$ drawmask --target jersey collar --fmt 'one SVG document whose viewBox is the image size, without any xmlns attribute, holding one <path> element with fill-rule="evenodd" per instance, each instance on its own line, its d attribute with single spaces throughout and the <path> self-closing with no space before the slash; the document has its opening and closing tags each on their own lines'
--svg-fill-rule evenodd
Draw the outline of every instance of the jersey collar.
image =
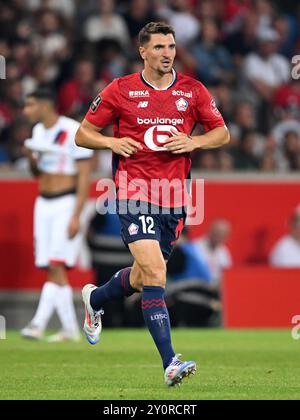
<svg viewBox="0 0 300 420">
<path fill-rule="evenodd" d="M 173 86 L 176 83 L 177 79 L 177 73 L 172 67 L 172 72 L 173 78 L 170 84 L 166 87 L 162 89 L 160 89 L 148 82 L 144 77 L 143 72 L 140 74 L 142 82 L 151 88 L 158 91 L 163 91 L 167 90 Z"/>
</svg>

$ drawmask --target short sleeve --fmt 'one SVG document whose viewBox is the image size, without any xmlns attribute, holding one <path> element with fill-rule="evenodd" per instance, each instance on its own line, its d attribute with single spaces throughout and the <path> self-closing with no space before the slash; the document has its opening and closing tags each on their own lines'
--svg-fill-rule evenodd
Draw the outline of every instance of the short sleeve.
<svg viewBox="0 0 300 420">
<path fill-rule="evenodd" d="M 206 132 L 218 127 L 222 127 L 226 125 L 220 112 L 217 107 L 216 103 L 212 96 L 209 92 L 200 82 L 196 93 L 195 112 L 195 118 L 197 122 L 201 123 L 205 131 Z"/>
<path fill-rule="evenodd" d="M 44 152 L 49 150 L 49 146 L 42 141 L 41 142 L 42 137 L 40 128 L 42 124 L 38 123 L 33 128 L 32 133 L 32 137 L 28 139 L 25 140 L 24 144 L 26 148 L 34 152 Z"/>
<path fill-rule="evenodd" d="M 85 117 L 90 123 L 98 127 L 103 128 L 111 124 L 118 118 L 119 114 L 119 92 L 118 79 L 116 79 L 111 83 L 101 92 L 97 96 L 93 101 Z"/>
<path fill-rule="evenodd" d="M 32 132 L 32 140 L 36 140 L 35 141 L 39 138 L 38 137 L 39 124 L 37 124 L 33 127 Z"/>
<path fill-rule="evenodd" d="M 35 125 L 32 130 L 32 136 L 30 140 L 36 145 L 40 143 L 41 143 L 41 123 L 39 123 Z"/>
</svg>

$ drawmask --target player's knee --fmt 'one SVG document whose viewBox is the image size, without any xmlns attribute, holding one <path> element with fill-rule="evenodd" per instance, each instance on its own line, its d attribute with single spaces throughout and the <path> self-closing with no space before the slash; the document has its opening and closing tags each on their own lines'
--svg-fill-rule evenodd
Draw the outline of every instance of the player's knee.
<svg viewBox="0 0 300 420">
<path fill-rule="evenodd" d="M 65 268 L 63 265 L 50 265 L 48 271 L 48 281 L 52 282 L 58 285 L 63 286 L 67 284 L 68 283 L 66 275 Z"/>
<path fill-rule="evenodd" d="M 142 291 L 143 285 L 142 277 L 132 277 L 134 278 L 130 279 L 130 283 L 131 287 L 140 292 Z"/>
<path fill-rule="evenodd" d="M 146 264 L 142 267 L 143 277 L 143 285 L 149 285 L 156 286 L 165 287 L 166 281 L 166 265 L 163 263 L 162 263 L 154 265 Z"/>
</svg>

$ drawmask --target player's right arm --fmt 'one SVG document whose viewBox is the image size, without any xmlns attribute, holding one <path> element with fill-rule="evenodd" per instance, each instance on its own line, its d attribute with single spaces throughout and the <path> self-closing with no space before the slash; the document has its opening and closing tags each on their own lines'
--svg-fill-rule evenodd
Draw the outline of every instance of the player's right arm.
<svg viewBox="0 0 300 420">
<path fill-rule="evenodd" d="M 95 150 L 107 149 L 111 149 L 115 153 L 125 157 L 129 157 L 133 154 L 142 149 L 142 147 L 139 143 L 132 139 L 127 137 L 119 138 L 103 136 L 101 133 L 102 128 L 101 128 L 92 124 L 85 118 L 82 122 L 76 134 L 75 139 L 75 143 L 79 146 Z"/>
<path fill-rule="evenodd" d="M 79 146 L 95 150 L 110 149 L 115 153 L 125 157 L 129 157 L 142 147 L 139 143 L 132 139 L 127 137 L 119 138 L 105 136 L 101 134 L 101 130 L 113 122 L 120 118 L 120 107 L 119 100 L 120 96 L 119 83 L 118 79 L 116 79 L 111 83 L 95 98 L 77 132 L 75 139 L 76 144 Z"/>
</svg>

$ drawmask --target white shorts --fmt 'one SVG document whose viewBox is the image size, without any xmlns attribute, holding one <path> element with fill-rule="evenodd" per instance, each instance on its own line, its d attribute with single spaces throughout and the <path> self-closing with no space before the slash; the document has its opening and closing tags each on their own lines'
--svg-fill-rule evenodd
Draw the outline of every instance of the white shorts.
<svg viewBox="0 0 300 420">
<path fill-rule="evenodd" d="M 82 239 L 82 234 L 78 233 L 74 238 L 70 240 L 67 233 L 69 223 L 74 211 L 76 203 L 76 198 L 75 194 L 69 194 L 61 197 L 48 199 L 40 196 L 36 199 L 34 210 L 34 228 L 35 250 L 35 263 L 37 267 L 45 268 L 51 265 L 63 264 L 67 267 L 73 267 L 76 263 Z"/>
</svg>

